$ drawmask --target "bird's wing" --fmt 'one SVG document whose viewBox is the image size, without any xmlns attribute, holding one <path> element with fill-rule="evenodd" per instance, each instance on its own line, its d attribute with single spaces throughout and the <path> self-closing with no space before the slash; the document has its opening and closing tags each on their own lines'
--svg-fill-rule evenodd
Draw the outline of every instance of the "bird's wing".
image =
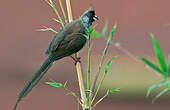
<svg viewBox="0 0 170 110">
<path fill-rule="evenodd" d="M 60 43 L 64 38 L 64 34 L 63 36 L 62 32 L 59 33 L 55 36 L 54 37 L 50 43 L 45 53 L 46 55 L 50 55 L 48 54 L 50 53 L 57 48 Z"/>
<path fill-rule="evenodd" d="M 82 48 L 83 48 L 86 42 L 86 39 L 85 34 L 79 33 L 73 33 L 64 38 L 64 41 L 63 39 L 61 46 L 60 44 L 61 48 L 62 48 L 70 52 L 72 52 L 72 54 L 77 52 Z"/>
<path fill-rule="evenodd" d="M 72 33 L 73 29 L 74 28 L 70 28 L 77 23 L 75 22 L 77 21 L 72 21 L 71 23 L 67 24 L 62 28 L 64 29 L 61 29 L 59 33 L 57 33 L 55 37 L 54 37 L 50 43 L 48 48 L 47 49 L 45 53 L 47 54 L 45 55 L 49 55 L 51 52 L 56 50 L 61 42 L 62 42 L 67 35 L 68 33 Z"/>
</svg>

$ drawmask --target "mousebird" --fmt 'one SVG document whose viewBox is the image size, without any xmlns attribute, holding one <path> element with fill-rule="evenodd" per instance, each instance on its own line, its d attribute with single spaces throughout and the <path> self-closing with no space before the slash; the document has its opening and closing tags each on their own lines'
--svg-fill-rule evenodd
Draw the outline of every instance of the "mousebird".
<svg viewBox="0 0 170 110">
<path fill-rule="evenodd" d="M 74 54 L 83 48 L 86 43 L 87 39 L 85 36 L 88 36 L 88 30 L 92 25 L 92 23 L 96 20 L 98 20 L 98 18 L 95 14 L 95 12 L 93 8 L 92 7 L 86 11 L 81 17 L 67 24 L 61 29 L 59 33 L 56 34 L 49 45 L 45 53 L 49 56 L 48 57 L 43 63 L 40 67 L 33 75 L 31 78 L 26 84 L 24 88 L 18 96 L 18 99 L 15 105 L 13 110 L 16 110 L 18 104 L 21 100 L 21 99 L 25 97 L 40 80 L 52 65 L 54 62 L 62 58 L 73 55 Z"/>
</svg>

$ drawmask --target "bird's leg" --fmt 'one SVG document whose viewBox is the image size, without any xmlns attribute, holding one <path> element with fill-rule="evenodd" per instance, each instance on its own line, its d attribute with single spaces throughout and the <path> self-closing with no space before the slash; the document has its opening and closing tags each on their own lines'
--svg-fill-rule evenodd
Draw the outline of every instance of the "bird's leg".
<svg viewBox="0 0 170 110">
<path fill-rule="evenodd" d="M 77 62 L 80 62 L 81 63 L 80 59 L 82 59 L 80 57 L 76 58 L 72 56 L 70 56 L 75 62 L 75 66 Z"/>
</svg>

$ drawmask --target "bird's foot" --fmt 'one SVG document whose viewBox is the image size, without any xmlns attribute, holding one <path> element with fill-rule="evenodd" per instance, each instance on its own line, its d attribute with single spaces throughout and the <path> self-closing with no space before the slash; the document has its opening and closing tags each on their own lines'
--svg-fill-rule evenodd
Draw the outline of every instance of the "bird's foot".
<svg viewBox="0 0 170 110">
<path fill-rule="evenodd" d="M 80 57 L 76 58 L 72 56 L 71 57 L 75 62 L 75 66 L 77 63 L 77 62 L 81 63 L 80 59 L 82 58 Z"/>
</svg>

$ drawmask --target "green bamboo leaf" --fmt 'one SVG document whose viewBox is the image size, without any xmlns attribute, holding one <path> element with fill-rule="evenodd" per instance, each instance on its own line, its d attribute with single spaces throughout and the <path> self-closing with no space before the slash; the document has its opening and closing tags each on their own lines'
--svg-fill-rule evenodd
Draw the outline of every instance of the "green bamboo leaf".
<svg viewBox="0 0 170 110">
<path fill-rule="evenodd" d="M 148 89 L 146 97 L 147 96 L 148 97 L 152 91 L 163 86 L 168 84 L 170 82 L 167 80 L 163 80 L 165 81 L 162 81 L 154 85 Z"/>
<path fill-rule="evenodd" d="M 153 34 L 152 32 L 150 35 L 152 38 L 153 43 L 155 52 L 156 55 L 159 63 L 162 71 L 166 73 L 167 71 L 167 67 L 164 57 L 162 50 L 154 35 Z"/>
<path fill-rule="evenodd" d="M 108 24 L 105 24 L 104 29 L 103 27 L 102 34 L 100 34 L 104 37 L 106 35 L 108 27 Z"/>
<path fill-rule="evenodd" d="M 101 34 L 97 32 L 92 32 L 90 35 L 90 37 L 96 37 L 97 38 L 101 36 Z"/>
<path fill-rule="evenodd" d="M 152 63 L 146 59 L 142 57 L 143 58 L 140 58 L 144 63 L 154 70 L 163 75 L 164 75 L 160 68 Z"/>
<path fill-rule="evenodd" d="M 36 31 L 51 31 L 51 28 L 46 28 L 44 29 L 39 29 Z"/>
<path fill-rule="evenodd" d="M 96 24 L 92 27 L 91 27 L 88 33 L 91 34 L 93 32 L 94 32 L 95 29 L 98 24 Z"/>
<path fill-rule="evenodd" d="M 65 89 L 68 81 L 66 81 L 63 86 Z"/>
<path fill-rule="evenodd" d="M 51 31 L 55 33 L 59 33 L 58 32 L 51 28 L 45 27 L 44 25 L 44 29 L 39 29 L 36 31 Z"/>
<path fill-rule="evenodd" d="M 88 40 L 89 38 L 89 36 L 85 34 L 82 35 Z"/>
<path fill-rule="evenodd" d="M 54 87 L 61 88 L 64 86 L 60 83 L 50 82 L 46 82 L 46 84 L 47 84 Z"/>
<path fill-rule="evenodd" d="M 116 88 L 116 89 L 109 90 L 109 93 L 115 93 L 120 91 L 120 88 Z"/>
<path fill-rule="evenodd" d="M 76 98 L 77 98 L 76 94 L 74 92 L 70 91 L 66 94 L 71 95 Z"/>
<path fill-rule="evenodd" d="M 112 58 L 106 65 L 105 69 L 105 73 L 106 75 L 109 69 L 110 65 L 114 59 L 118 57 L 119 56 L 116 56 L 112 57 Z"/>
<path fill-rule="evenodd" d="M 117 23 L 116 25 L 115 23 L 111 30 L 109 36 L 109 37 L 107 41 L 107 42 L 109 45 L 111 41 L 115 31 L 117 27 Z"/>
<path fill-rule="evenodd" d="M 88 34 L 89 32 L 89 35 L 93 32 L 95 27 L 93 27 L 89 30 Z"/>
<path fill-rule="evenodd" d="M 117 23 L 116 25 L 115 23 L 111 30 L 108 38 L 106 46 L 103 53 L 103 58 L 104 58 L 110 45 L 112 38 L 117 27 Z"/>
<path fill-rule="evenodd" d="M 169 53 L 168 60 L 168 78 L 170 75 L 170 55 Z"/>
<path fill-rule="evenodd" d="M 153 104 L 158 98 L 164 94 L 165 94 L 170 91 L 167 87 L 166 89 L 165 89 L 155 96 L 153 100 L 152 101 Z"/>
</svg>

